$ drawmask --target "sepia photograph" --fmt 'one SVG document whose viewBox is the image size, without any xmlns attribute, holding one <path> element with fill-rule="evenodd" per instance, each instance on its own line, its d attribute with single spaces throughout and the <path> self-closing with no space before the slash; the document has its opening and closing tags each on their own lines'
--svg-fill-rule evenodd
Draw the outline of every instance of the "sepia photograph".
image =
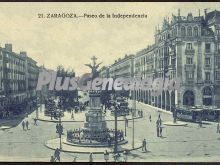
<svg viewBox="0 0 220 165">
<path fill-rule="evenodd" d="M 0 2 L 0 146 L 0 162 L 145 162 L 220 162 L 220 2 L 92 2 Z"/>
</svg>

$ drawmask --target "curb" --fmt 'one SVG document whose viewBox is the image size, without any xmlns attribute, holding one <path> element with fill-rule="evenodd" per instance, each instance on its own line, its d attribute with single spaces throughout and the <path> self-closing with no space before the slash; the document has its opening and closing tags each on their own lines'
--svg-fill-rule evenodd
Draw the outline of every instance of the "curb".
<svg viewBox="0 0 220 165">
<path fill-rule="evenodd" d="M 68 153 L 72 153 L 85 154 L 89 154 L 92 152 L 88 152 L 74 151 L 69 151 L 61 149 L 60 151 L 63 152 Z M 132 151 L 142 148 L 142 146 L 138 146 L 140 147 L 136 147 L 132 149 L 125 149 L 120 151 L 118 151 L 118 153 L 122 153 L 126 150 L 128 151 Z M 45 141 L 44 146 L 48 148 L 48 149 L 55 150 L 54 148 L 47 146 L 46 142 Z M 104 154 L 104 150 L 103 152 L 93 152 L 93 154 Z M 107 152 L 110 153 L 114 153 L 114 151 L 109 151 L 111 152 Z M 85 147 L 84 147 L 85 149 L 87 148 Z"/>
<path fill-rule="evenodd" d="M 59 123 L 59 120 L 53 120 L 39 119 L 39 118 L 36 120 L 44 122 L 48 122 Z M 70 120 L 62 121 L 61 119 L 62 124 L 64 122 L 84 122 L 86 121 L 78 120 L 79 121 L 75 120 Z M 135 117 L 134 120 L 139 119 L 143 118 L 141 117 Z M 117 121 L 126 121 L 123 119 L 119 119 Z M 116 120 L 110 119 L 112 120 L 104 120 L 107 121 L 111 121 L 111 122 Z M 127 121 L 132 120 L 134 119 L 127 119 L 129 120 Z M 34 119 L 36 118 L 31 118 Z"/>
<path fill-rule="evenodd" d="M 164 109 L 160 108 L 147 104 L 140 102 L 139 103 L 140 104 L 147 106 L 148 106 L 157 110 L 161 112 L 168 113 L 166 114 L 171 114 L 172 116 L 172 112 L 168 111 Z M 136 100 L 136 103 L 138 103 L 138 102 Z"/>
</svg>

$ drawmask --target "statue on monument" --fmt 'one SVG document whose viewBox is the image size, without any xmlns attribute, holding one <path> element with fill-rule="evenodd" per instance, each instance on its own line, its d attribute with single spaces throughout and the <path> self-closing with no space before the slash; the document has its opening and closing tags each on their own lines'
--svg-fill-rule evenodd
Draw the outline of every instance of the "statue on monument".
<svg viewBox="0 0 220 165">
<path fill-rule="evenodd" d="M 87 66 L 91 68 L 92 72 L 92 79 L 96 78 L 97 76 L 98 78 L 99 73 L 98 69 L 97 71 L 98 67 L 102 64 L 102 62 L 98 64 L 96 64 L 96 61 L 97 59 L 94 55 L 91 59 L 93 62 L 93 64 L 84 64 Z"/>
</svg>

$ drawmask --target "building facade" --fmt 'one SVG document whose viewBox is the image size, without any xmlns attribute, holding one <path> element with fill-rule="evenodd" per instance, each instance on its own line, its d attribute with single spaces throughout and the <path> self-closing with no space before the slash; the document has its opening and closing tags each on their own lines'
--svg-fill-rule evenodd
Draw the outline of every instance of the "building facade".
<svg viewBox="0 0 220 165">
<path fill-rule="evenodd" d="M 124 77 L 133 77 L 134 73 L 133 74 L 134 70 L 134 66 L 133 68 L 134 62 L 134 55 L 125 55 L 123 59 L 119 58 L 119 59 L 115 61 L 115 63 L 110 66 L 109 69 L 109 77 L 113 78 Z"/>
<path fill-rule="evenodd" d="M 0 90 L 1 88 L 0 95 L 0 104 L 2 108 L 0 109 L 6 110 L 6 109 L 10 111 L 10 106 L 13 105 L 18 105 L 23 103 L 23 102 L 28 100 L 28 99 L 36 96 L 36 92 L 35 90 L 38 77 L 38 68 L 35 61 L 27 56 L 25 52 L 20 52 L 22 53 L 18 54 L 12 51 L 12 44 L 5 44 L 5 47 L 0 47 Z"/>
<path fill-rule="evenodd" d="M 126 68 L 120 60 L 116 62 L 109 68 L 110 77 L 116 77 L 120 76 L 125 77 L 129 76 L 132 77 L 132 74 L 127 74 L 133 72 L 133 76 L 136 77 L 146 78 L 147 77 L 168 79 L 179 78 L 180 82 L 180 87 L 178 90 L 168 91 L 164 91 L 158 96 L 151 96 L 151 91 L 144 91 L 138 90 L 132 93 L 132 97 L 139 101 L 171 111 L 177 106 L 181 107 L 181 108 L 193 106 L 198 106 L 202 107 L 207 106 L 215 106 L 220 107 L 220 12 L 215 10 L 210 12 L 205 11 L 202 17 L 199 12 L 198 16 L 193 16 L 191 12 L 186 16 L 182 16 L 179 9 L 177 15 L 172 15 L 172 19 L 164 18 L 161 28 L 157 27 L 155 29 L 155 43 L 140 51 L 133 57 L 133 67 L 128 67 Z"/>
</svg>

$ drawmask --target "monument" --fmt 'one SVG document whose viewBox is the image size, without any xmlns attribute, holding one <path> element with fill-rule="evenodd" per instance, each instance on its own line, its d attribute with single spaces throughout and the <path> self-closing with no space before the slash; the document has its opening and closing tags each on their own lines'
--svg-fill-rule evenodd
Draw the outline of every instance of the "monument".
<svg viewBox="0 0 220 165">
<path fill-rule="evenodd" d="M 109 135 L 108 134 L 107 127 L 104 115 L 103 115 L 101 107 L 100 95 L 101 91 L 96 91 L 90 90 L 89 92 L 88 90 L 90 100 L 89 103 L 89 109 L 87 114 L 86 112 L 86 121 L 84 124 L 84 135 L 91 140 L 93 140 L 101 142 L 105 142 L 107 139 Z M 88 64 L 84 64 L 92 69 L 92 79 L 93 79 L 99 76 L 97 69 L 101 63 L 100 63 L 96 65 L 96 60 L 98 59 L 94 56 L 91 58 L 93 62 L 93 65 Z"/>
<path fill-rule="evenodd" d="M 89 109 L 87 113 L 85 114 L 86 118 L 86 120 L 83 128 L 68 131 L 67 136 L 67 141 L 75 145 L 79 145 L 83 146 L 84 145 L 92 147 L 102 146 L 110 146 L 109 143 L 114 144 L 115 142 L 114 137 L 115 133 L 115 129 L 108 129 L 107 126 L 106 121 L 101 108 L 101 102 L 100 97 L 101 91 L 95 90 L 97 91 L 91 90 L 88 91 L 89 95 Z M 93 64 L 85 64 L 85 65 L 90 67 L 92 71 L 92 74 L 91 79 L 97 78 L 99 74 L 97 70 L 99 66 L 102 63 L 96 64 L 97 57 L 93 56 L 92 58 Z M 122 138 L 123 134 L 120 130 L 118 133 L 119 137 L 117 141 L 121 144 L 127 143 L 127 141 Z"/>
</svg>

